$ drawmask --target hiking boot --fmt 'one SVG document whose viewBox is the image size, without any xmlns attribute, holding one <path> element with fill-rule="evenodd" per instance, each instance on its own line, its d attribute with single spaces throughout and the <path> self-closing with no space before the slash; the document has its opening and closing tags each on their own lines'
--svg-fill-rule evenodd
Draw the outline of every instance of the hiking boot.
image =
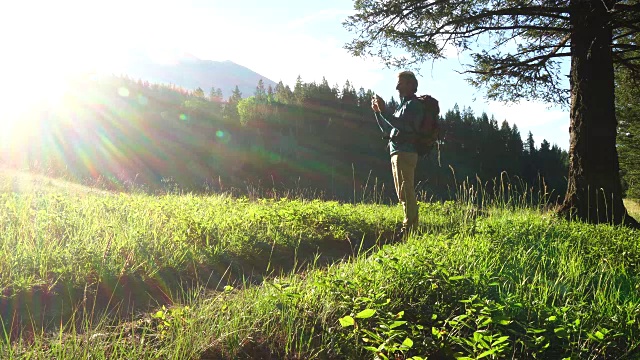
<svg viewBox="0 0 640 360">
<path fill-rule="evenodd" d="M 402 227 L 399 233 L 399 237 L 402 239 L 406 239 L 409 235 L 409 234 L 413 232 L 413 227 Z"/>
<path fill-rule="evenodd" d="M 416 231 L 418 227 L 417 224 L 413 224 L 415 225 L 407 226 L 403 226 L 400 232 L 401 236 L 404 238 L 407 236 L 411 233 Z"/>
</svg>

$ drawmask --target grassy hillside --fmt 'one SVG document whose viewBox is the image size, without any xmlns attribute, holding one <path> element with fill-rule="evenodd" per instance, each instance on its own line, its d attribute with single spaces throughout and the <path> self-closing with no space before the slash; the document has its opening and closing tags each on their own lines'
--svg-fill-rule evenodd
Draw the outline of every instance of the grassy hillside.
<svg viewBox="0 0 640 360">
<path fill-rule="evenodd" d="M 478 211 L 467 192 L 462 203 L 421 203 L 420 214 L 423 226 L 414 236 L 399 242 L 392 232 L 402 213 L 398 206 L 352 204 L 296 199 L 267 199 L 252 201 L 224 196 L 113 194 L 44 179 L 40 183 L 24 174 L 4 174 L 0 183 L 0 265 L 1 313 L 4 337 L 0 358 L 72 359 L 157 358 L 186 359 L 327 359 L 546 358 L 636 358 L 640 356 L 639 231 L 609 226 L 571 223 L 512 202 L 516 195 Z M 17 188 L 20 176 L 34 187 Z"/>
<path fill-rule="evenodd" d="M 92 187 L 84 186 L 77 183 L 51 178 L 43 175 L 13 170 L 0 165 L 0 194 L 14 194 L 14 193 L 26 195 L 33 194 L 49 194 L 53 193 L 82 195 L 87 194 L 108 195 L 108 192 Z"/>
</svg>

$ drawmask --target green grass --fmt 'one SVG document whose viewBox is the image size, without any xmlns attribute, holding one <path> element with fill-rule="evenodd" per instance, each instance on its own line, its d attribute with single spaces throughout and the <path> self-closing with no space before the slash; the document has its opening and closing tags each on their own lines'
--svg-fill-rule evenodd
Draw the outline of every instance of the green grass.
<svg viewBox="0 0 640 360">
<path fill-rule="evenodd" d="M 572 223 L 507 201 L 479 212 L 470 203 L 420 204 L 422 228 L 405 242 L 389 241 L 401 212 L 398 206 L 352 204 L 288 199 L 251 201 L 223 196 L 166 195 L 161 197 L 87 192 L 30 192 L 1 194 L 2 243 L 0 280 L 6 296 L 20 296 L 31 304 L 19 327 L 11 312 L 2 311 L 5 339 L 0 358 L 111 359 L 115 358 L 228 359 L 278 358 L 301 359 L 448 358 L 538 358 L 549 359 L 636 358 L 640 357 L 639 232 L 618 227 Z M 119 312 L 92 315 L 102 304 L 85 300 L 96 289 L 115 303 L 123 302 L 124 287 L 143 287 L 158 303 L 142 314 L 122 304 Z M 45 299 L 45 292 L 73 311 L 33 315 L 43 301 L 34 299 Z M 46 320 L 37 327 L 39 317 Z"/>
<path fill-rule="evenodd" d="M 401 214 L 399 208 L 380 208 L 367 205 L 353 205 L 330 202 L 291 200 L 257 200 L 237 199 L 224 195 L 207 196 L 177 195 L 153 196 L 142 194 L 111 193 L 21 173 L 3 176 L 3 191 L 0 195 L 0 289 L 12 305 L 0 310 L 6 327 L 50 329 L 50 324 L 68 320 L 80 306 L 83 313 L 90 312 L 100 317 L 104 310 L 124 315 L 160 304 L 174 304 L 174 299 L 187 289 L 196 287 L 221 288 L 228 284 L 259 283 L 266 276 L 333 262 L 367 249 L 388 237 L 384 232 L 393 229 Z"/>
<path fill-rule="evenodd" d="M 212 264 L 224 263 L 223 272 L 227 266 L 238 266 L 264 273 L 271 268 L 292 268 L 295 251 L 303 248 L 306 255 L 322 248 L 324 256 L 331 255 L 331 248 L 349 246 L 351 250 L 367 236 L 374 240 L 386 229 L 392 228 L 399 218 L 399 209 L 315 201 L 287 200 L 268 200 L 250 201 L 222 195 L 206 196 L 180 195 L 151 196 L 142 194 L 106 194 L 63 192 L 0 193 L 0 225 L 2 229 L 0 236 L 0 289 L 25 290 L 39 286 L 51 287 L 60 282 L 82 285 L 89 279 L 98 281 L 125 275 L 138 275 L 149 279 L 170 270 L 198 275 L 196 270 Z M 333 255 L 345 256 L 343 250 Z"/>
</svg>

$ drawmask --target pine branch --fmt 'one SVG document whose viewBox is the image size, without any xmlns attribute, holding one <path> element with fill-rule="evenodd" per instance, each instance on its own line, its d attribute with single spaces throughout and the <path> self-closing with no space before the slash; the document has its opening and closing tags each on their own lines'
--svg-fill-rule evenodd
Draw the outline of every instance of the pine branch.
<svg viewBox="0 0 640 360">
<path fill-rule="evenodd" d="M 552 51 L 547 54 L 542 55 L 533 57 L 522 61 L 503 65 L 498 67 L 495 67 L 487 71 L 482 72 L 472 71 L 466 71 L 462 73 L 490 74 L 499 71 L 505 70 L 511 67 L 517 67 L 521 66 L 528 67 L 545 66 L 546 62 L 552 58 L 560 57 L 564 57 L 571 56 L 571 52 L 558 53 L 559 49 L 566 48 L 566 44 L 570 38 L 570 34 L 567 34 L 558 45 L 554 46 Z M 531 62 L 536 62 L 537 60 L 537 64 L 531 64 Z M 536 50 L 532 50 L 531 52 Z"/>
<path fill-rule="evenodd" d="M 636 57 L 631 57 L 627 58 L 623 57 L 619 57 L 619 62 L 629 62 L 637 60 L 640 60 L 640 56 L 634 56 Z M 616 55 L 618 54 L 613 54 Z"/>
<path fill-rule="evenodd" d="M 482 20 L 496 16 L 528 16 L 547 17 L 555 19 L 559 19 L 569 21 L 569 17 L 560 15 L 558 14 L 569 13 L 569 7 L 556 7 L 534 6 L 528 7 L 514 7 L 483 11 L 476 15 L 462 18 L 463 22 L 473 22 L 478 20 Z"/>
<path fill-rule="evenodd" d="M 640 78 L 640 66 L 637 62 L 633 62 L 633 60 L 637 60 L 640 59 L 640 56 L 631 58 L 625 58 L 616 53 L 613 53 L 614 61 L 615 64 L 618 64 L 629 70 L 636 78 Z"/>
<path fill-rule="evenodd" d="M 495 67 L 493 67 L 489 70 L 481 71 L 483 70 L 467 70 L 459 73 L 485 74 L 484 75 L 490 74 L 511 68 L 516 67 L 535 67 L 543 65 L 552 58 L 565 57 L 571 56 L 571 53 L 550 53 L 548 54 L 542 55 L 534 57 L 520 61 L 508 63 Z M 536 64 L 530 64 L 533 62 L 537 62 Z"/>
<path fill-rule="evenodd" d="M 614 29 L 618 29 L 625 28 L 633 29 L 633 32 L 630 34 L 636 34 L 634 33 L 640 32 L 640 26 L 638 26 L 638 23 L 640 23 L 640 17 L 636 17 L 638 18 L 629 19 L 625 19 L 624 21 L 617 20 L 613 21 L 612 25 Z"/>
<path fill-rule="evenodd" d="M 619 39 L 634 35 L 640 32 L 640 29 L 635 29 L 633 30 L 628 32 L 613 36 L 612 40 L 615 41 Z M 640 22 L 640 18 L 639 21 L 637 22 Z"/>
<path fill-rule="evenodd" d="M 518 53 L 514 54 L 514 56 L 522 56 L 533 53 L 542 51 L 543 50 L 548 49 L 552 49 L 554 50 L 550 53 L 555 53 L 561 49 L 565 49 L 570 47 L 570 45 L 566 44 L 567 41 L 566 36 L 561 43 L 556 45 L 542 46 L 537 46 L 533 48 L 529 49 L 527 49 Z"/>
<path fill-rule="evenodd" d="M 632 4 L 627 4 L 619 2 L 615 4 L 611 10 L 612 13 L 622 13 L 626 14 L 629 12 L 640 12 L 640 3 Z"/>
<path fill-rule="evenodd" d="M 638 45 L 623 43 L 616 43 L 618 44 L 613 44 L 610 46 L 614 49 L 629 49 L 633 51 L 634 50 L 640 50 L 640 46 Z"/>
<path fill-rule="evenodd" d="M 464 31 L 443 31 L 439 34 L 464 35 L 470 32 L 475 32 L 480 33 L 488 31 L 497 31 L 520 30 L 532 30 L 550 32 L 557 32 L 568 33 L 572 30 L 568 29 L 559 27 L 532 26 L 531 26 L 521 25 L 515 26 L 481 26 L 470 28 Z"/>
<path fill-rule="evenodd" d="M 440 34 L 455 35 L 465 35 L 470 33 L 474 33 L 464 37 L 471 37 L 483 32 L 499 30 L 504 31 L 510 30 L 525 29 L 545 31 L 568 32 L 569 29 L 558 27 L 550 27 L 530 25 L 518 25 L 498 27 L 487 27 L 481 26 L 469 28 L 461 31 L 447 31 L 444 29 L 451 28 L 457 29 L 461 26 L 468 24 L 490 19 L 497 16 L 527 16 L 546 17 L 568 21 L 570 17 L 558 15 L 569 11 L 569 7 L 555 7 L 531 6 L 529 7 L 515 7 L 493 10 L 484 10 L 478 14 L 470 16 L 455 17 L 443 23 L 438 27 L 432 31 L 424 33 L 421 37 L 425 37 L 431 39 Z M 418 11 L 427 11 L 435 5 L 448 2 L 440 0 L 420 6 L 416 6 L 406 13 L 401 15 L 397 13 L 393 18 L 398 20 L 398 23 L 408 19 Z M 377 34 L 382 32 L 385 27 L 381 27 Z M 409 6 L 401 10 L 403 11 L 410 10 Z"/>
</svg>

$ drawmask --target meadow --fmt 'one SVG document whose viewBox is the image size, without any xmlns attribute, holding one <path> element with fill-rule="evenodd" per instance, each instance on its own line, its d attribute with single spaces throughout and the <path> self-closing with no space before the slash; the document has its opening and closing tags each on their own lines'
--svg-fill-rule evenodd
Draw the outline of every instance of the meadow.
<svg viewBox="0 0 640 360">
<path fill-rule="evenodd" d="M 594 225 L 566 221 L 547 211 L 545 201 L 509 186 L 493 197 L 468 184 L 461 184 L 454 202 L 420 202 L 421 227 L 407 239 L 398 239 L 393 232 L 401 218 L 401 207 L 379 203 L 342 203 L 291 196 L 266 199 L 217 195 L 116 193 L 22 173 L 3 171 L 0 181 L 0 315 L 2 319 L 0 359 L 518 359 L 634 359 L 640 357 L 640 231 L 602 224 Z M 633 216 L 640 217 L 636 201 L 625 201 Z"/>
</svg>

